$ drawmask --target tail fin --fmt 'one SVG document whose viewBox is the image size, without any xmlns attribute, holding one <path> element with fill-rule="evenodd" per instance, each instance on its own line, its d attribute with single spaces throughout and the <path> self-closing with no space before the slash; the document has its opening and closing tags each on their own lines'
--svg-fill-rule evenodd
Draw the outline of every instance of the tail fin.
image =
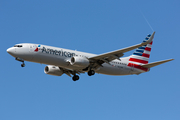
<svg viewBox="0 0 180 120">
<path fill-rule="evenodd" d="M 136 50 L 133 54 L 133 55 L 130 56 L 129 62 L 135 64 L 139 64 L 137 65 L 142 64 L 148 64 L 151 50 L 152 45 L 153 41 L 152 42 L 148 44 L 138 48 Z M 148 36 L 142 41 L 144 42 L 148 41 L 151 36 L 151 34 L 146 35 Z M 154 33 L 153 34 L 154 36 Z"/>
</svg>

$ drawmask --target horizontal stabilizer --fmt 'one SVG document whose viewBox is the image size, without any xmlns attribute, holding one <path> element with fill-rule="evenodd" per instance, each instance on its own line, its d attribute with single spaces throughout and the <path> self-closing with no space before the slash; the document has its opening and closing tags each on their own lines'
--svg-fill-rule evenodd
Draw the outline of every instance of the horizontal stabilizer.
<svg viewBox="0 0 180 120">
<path fill-rule="evenodd" d="M 165 60 L 151 63 L 143 65 L 141 65 L 142 67 L 149 68 L 154 67 L 161 64 L 174 60 L 175 59 L 167 59 L 169 60 Z"/>
</svg>

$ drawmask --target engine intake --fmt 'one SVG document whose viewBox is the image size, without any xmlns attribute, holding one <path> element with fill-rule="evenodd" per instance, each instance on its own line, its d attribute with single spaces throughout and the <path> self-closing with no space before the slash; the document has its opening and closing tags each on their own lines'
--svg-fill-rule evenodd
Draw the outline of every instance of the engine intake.
<svg viewBox="0 0 180 120">
<path fill-rule="evenodd" d="M 71 60 L 70 64 L 74 66 L 80 67 L 84 68 L 89 66 L 89 60 L 87 58 L 83 57 L 75 56 L 76 57 L 72 57 Z"/>
<path fill-rule="evenodd" d="M 49 75 L 60 76 L 64 73 L 63 72 L 62 69 L 61 71 L 59 67 L 55 66 L 54 66 L 49 65 L 45 67 L 44 72 Z"/>
</svg>

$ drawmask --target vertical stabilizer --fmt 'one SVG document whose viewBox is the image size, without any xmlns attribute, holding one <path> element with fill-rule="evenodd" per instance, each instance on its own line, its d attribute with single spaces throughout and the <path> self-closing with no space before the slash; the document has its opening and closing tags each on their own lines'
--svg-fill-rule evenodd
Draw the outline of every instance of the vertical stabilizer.
<svg viewBox="0 0 180 120">
<path fill-rule="evenodd" d="M 148 44 L 138 48 L 136 50 L 133 54 L 133 55 L 130 56 L 129 63 L 140 65 L 144 64 L 148 64 L 151 50 L 152 45 L 153 41 L 152 42 Z M 144 42 L 148 41 L 150 39 L 151 35 L 152 34 L 148 34 L 147 37 L 142 41 Z M 154 36 L 154 33 L 153 34 Z"/>
</svg>

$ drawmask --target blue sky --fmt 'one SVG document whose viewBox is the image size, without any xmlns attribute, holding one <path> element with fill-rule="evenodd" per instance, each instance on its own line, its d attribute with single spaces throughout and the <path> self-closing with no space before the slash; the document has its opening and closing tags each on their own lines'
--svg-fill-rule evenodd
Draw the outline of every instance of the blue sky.
<svg viewBox="0 0 180 120">
<path fill-rule="evenodd" d="M 121 119 L 126 120 L 157 120 L 161 119 L 166 120 L 180 120 L 180 90 L 179 59 L 179 49 L 180 18 L 179 14 L 180 10 L 180 2 L 177 0 L 166 1 L 162 0 L 153 0 L 149 1 L 139 0 L 134 1 L 132 0 L 121 1 L 95 0 L 88 1 L 80 0 L 72 1 L 74 0 L 48 0 L 15 0 L 2 0 L 0 3 L 0 39 L 2 44 L 0 48 L 2 55 L 1 59 L 0 100 L 0 120 L 55 120 L 70 120 L 74 119 L 81 120 L 89 120 L 96 119 L 111 120 L 109 119 L 117 120 Z M 44 69 L 45 65 L 27 62 L 25 68 L 20 67 L 20 62 L 14 60 L 14 58 L 7 53 L 6 49 L 18 43 L 35 43 L 48 45 L 99 54 L 123 48 L 142 42 L 146 35 L 153 32 L 144 18 L 142 13 L 156 32 L 150 58 L 150 62 L 172 58 L 174 58 L 174 61 L 152 68 L 150 72 L 139 75 L 121 76 L 110 76 L 98 74 L 90 77 L 86 74 L 82 74 L 79 81 L 74 82 L 66 75 L 59 77 L 52 76 L 44 74 Z M 127 56 L 133 53 L 133 51 L 124 54 Z"/>
</svg>

